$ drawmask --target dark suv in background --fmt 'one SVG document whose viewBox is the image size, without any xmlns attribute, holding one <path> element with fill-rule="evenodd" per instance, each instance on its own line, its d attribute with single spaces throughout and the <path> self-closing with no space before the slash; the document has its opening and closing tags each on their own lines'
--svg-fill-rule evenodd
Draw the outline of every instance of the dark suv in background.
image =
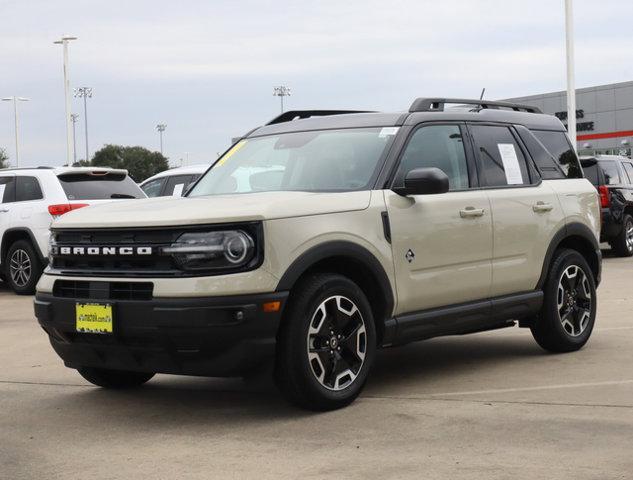
<svg viewBox="0 0 633 480">
<path fill-rule="evenodd" d="M 620 256 L 633 256 L 633 161 L 627 157 L 607 155 L 600 155 L 589 157 L 582 157 L 581 162 L 586 178 L 599 190 L 602 218 L 601 241 L 608 242 L 616 254 Z"/>
</svg>

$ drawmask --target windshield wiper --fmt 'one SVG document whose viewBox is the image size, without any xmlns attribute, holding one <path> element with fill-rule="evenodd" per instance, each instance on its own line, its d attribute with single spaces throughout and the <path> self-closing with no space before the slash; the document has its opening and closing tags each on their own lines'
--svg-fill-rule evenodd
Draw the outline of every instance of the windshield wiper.
<svg viewBox="0 0 633 480">
<path fill-rule="evenodd" d="M 115 199 L 133 199 L 138 198 L 133 195 L 128 194 L 114 193 L 115 194 L 111 194 L 110 198 Z"/>
</svg>

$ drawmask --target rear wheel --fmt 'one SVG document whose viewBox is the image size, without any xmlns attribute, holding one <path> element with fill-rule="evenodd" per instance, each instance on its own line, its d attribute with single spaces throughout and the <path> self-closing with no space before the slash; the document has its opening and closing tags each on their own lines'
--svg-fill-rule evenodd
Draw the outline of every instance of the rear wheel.
<svg viewBox="0 0 633 480">
<path fill-rule="evenodd" d="M 610 244 L 616 255 L 623 257 L 628 257 L 633 256 L 633 218 L 631 215 L 625 214 L 623 218 L 622 229 L 619 235 L 610 242 Z"/>
<path fill-rule="evenodd" d="M 18 240 L 10 246 L 5 259 L 5 273 L 6 281 L 15 293 L 22 295 L 29 295 L 34 293 L 36 285 L 42 272 L 42 263 L 31 243 L 26 240 Z"/>
<path fill-rule="evenodd" d="M 276 383 L 288 400 L 304 408 L 315 410 L 330 410 L 346 406 L 358 396 L 364 385 L 375 356 L 376 338 L 373 316 L 368 300 L 360 288 L 346 277 L 334 274 L 318 274 L 306 279 L 293 290 L 279 335 L 275 368 Z"/>
<path fill-rule="evenodd" d="M 568 352 L 577 350 L 586 344 L 593 330 L 596 314 L 596 289 L 593 274 L 584 257 L 574 250 L 565 249 L 557 251 L 552 262 L 544 290 L 545 297 L 541 312 L 531 328 L 533 336 L 539 345 L 546 350 L 553 352 Z"/>
<path fill-rule="evenodd" d="M 152 373 L 137 372 L 97 368 L 93 367 L 81 367 L 77 369 L 82 377 L 91 383 L 98 386 L 111 389 L 121 389 L 138 387 L 151 379 L 156 374 Z"/>
</svg>

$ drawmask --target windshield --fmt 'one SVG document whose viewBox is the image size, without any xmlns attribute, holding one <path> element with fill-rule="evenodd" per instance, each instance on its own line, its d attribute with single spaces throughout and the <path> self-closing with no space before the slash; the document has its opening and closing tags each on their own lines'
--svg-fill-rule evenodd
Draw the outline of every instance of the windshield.
<svg viewBox="0 0 633 480">
<path fill-rule="evenodd" d="M 300 132 L 245 139 L 236 144 L 220 158 L 192 189 L 188 196 L 197 196 L 232 193 L 246 193 L 268 191 L 309 191 L 313 192 L 361 190 L 368 189 L 380 166 L 382 157 L 397 131 L 397 127 L 388 127 Z"/>
</svg>

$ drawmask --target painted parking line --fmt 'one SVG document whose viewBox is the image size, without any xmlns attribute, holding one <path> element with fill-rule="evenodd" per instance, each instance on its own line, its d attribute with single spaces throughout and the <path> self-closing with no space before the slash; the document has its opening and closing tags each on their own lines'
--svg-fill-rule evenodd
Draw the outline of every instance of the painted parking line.
<svg viewBox="0 0 633 480">
<path fill-rule="evenodd" d="M 425 396 L 433 397 L 459 395 L 475 395 L 484 394 L 507 393 L 520 392 L 537 391 L 561 389 L 608 386 L 615 386 L 620 385 L 633 384 L 633 379 L 629 379 L 627 380 L 621 380 L 598 382 L 582 383 L 568 384 L 548 385 L 500 389 L 495 389 L 471 391 L 433 393 L 425 394 Z"/>
</svg>

